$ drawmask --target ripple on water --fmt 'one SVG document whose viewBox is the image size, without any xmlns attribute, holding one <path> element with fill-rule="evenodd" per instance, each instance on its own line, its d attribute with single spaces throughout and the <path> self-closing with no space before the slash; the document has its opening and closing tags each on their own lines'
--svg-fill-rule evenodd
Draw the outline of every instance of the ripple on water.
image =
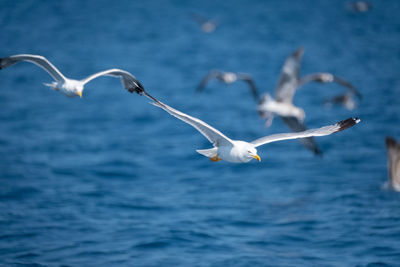
<svg viewBox="0 0 400 267">
<path fill-rule="evenodd" d="M 11 201 L 28 199 L 36 196 L 42 192 L 38 189 L 34 187 L 28 186 L 16 186 L 11 188 L 6 188 L 0 189 L 0 201 Z"/>
</svg>

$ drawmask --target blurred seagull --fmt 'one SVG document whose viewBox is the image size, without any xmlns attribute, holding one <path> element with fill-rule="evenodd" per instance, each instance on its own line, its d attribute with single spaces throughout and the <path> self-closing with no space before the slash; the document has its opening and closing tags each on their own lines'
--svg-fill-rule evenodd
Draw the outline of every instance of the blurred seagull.
<svg viewBox="0 0 400 267">
<path fill-rule="evenodd" d="M 205 33 L 211 33 L 215 31 L 217 24 L 218 26 L 218 21 L 215 19 L 208 19 L 203 16 L 199 14 L 192 14 L 192 18 L 198 22 L 200 26 L 202 31 Z"/>
<path fill-rule="evenodd" d="M 324 83 L 333 82 L 346 87 L 360 97 L 361 95 L 350 83 L 340 78 L 329 73 L 316 73 L 307 75 L 300 79 L 300 70 L 301 60 L 304 52 L 304 48 L 299 48 L 287 58 L 283 66 L 279 82 L 276 91 L 276 95 L 275 99 L 267 93 L 262 96 L 258 103 L 258 111 L 261 117 L 267 120 L 266 123 L 267 128 L 271 125 L 275 114 L 279 116 L 288 127 L 294 132 L 299 132 L 304 131 L 308 128 L 302 123 L 305 117 L 305 113 L 303 109 L 294 105 L 292 100 L 297 89 L 311 81 Z M 321 152 L 313 138 L 309 137 L 310 138 L 298 139 L 301 143 L 316 154 L 321 154 Z"/>
<path fill-rule="evenodd" d="M 390 137 L 386 137 L 386 143 L 388 159 L 389 181 L 388 185 L 389 184 L 394 190 L 399 191 L 400 191 L 400 144 L 396 142 L 396 140 Z"/>
<path fill-rule="evenodd" d="M 349 82 L 341 78 L 330 73 L 313 73 L 315 74 L 310 74 L 303 77 L 299 80 L 298 84 L 298 88 L 310 82 L 314 82 L 327 83 L 334 82 L 348 89 L 346 93 L 336 96 L 324 101 L 325 105 L 342 105 L 348 109 L 348 110 L 352 110 L 356 107 L 356 103 L 353 98 L 353 95 L 357 96 L 359 99 L 363 99 L 361 93 Z"/>
<path fill-rule="evenodd" d="M 356 106 L 356 102 L 354 101 L 353 94 L 349 92 L 346 92 L 346 93 L 339 95 L 333 97 L 325 100 L 324 103 L 324 105 L 328 107 L 336 105 L 342 105 L 348 109 L 349 110 L 353 110 Z"/>
<path fill-rule="evenodd" d="M 34 64 L 40 67 L 50 74 L 55 81 L 50 83 L 43 84 L 57 91 L 60 91 L 67 96 L 71 97 L 78 96 L 82 97 L 82 93 L 85 84 L 96 78 L 106 75 L 107 76 L 120 77 L 123 85 L 125 89 L 132 93 L 135 92 L 139 94 L 143 94 L 144 90 L 143 86 L 139 82 L 133 75 L 126 71 L 118 69 L 110 69 L 93 74 L 81 80 L 76 80 L 67 78 L 51 63 L 44 57 L 39 55 L 21 54 L 2 58 L 0 58 L 0 69 L 3 69 L 13 65 L 21 61 L 26 61 Z"/>
<path fill-rule="evenodd" d="M 349 9 L 355 12 L 358 12 L 363 13 L 369 11 L 372 7 L 370 3 L 366 1 L 355 1 L 357 2 L 349 3 L 348 5 Z"/>
<path fill-rule="evenodd" d="M 212 79 L 216 79 L 226 84 L 230 84 L 235 82 L 239 80 L 246 82 L 248 84 L 252 94 L 255 100 L 258 101 L 259 97 L 259 96 L 255 83 L 250 75 L 245 73 L 240 73 L 226 72 L 218 70 L 210 70 L 203 78 L 197 88 L 197 92 L 199 92 L 203 91 L 208 82 Z"/>
<path fill-rule="evenodd" d="M 238 140 L 232 140 L 216 129 L 199 119 L 186 114 L 175 109 L 157 100 L 155 100 L 152 104 L 163 109 L 173 116 L 189 124 L 195 128 L 213 144 L 213 148 L 201 150 L 195 150 L 199 153 L 207 157 L 212 161 L 218 161 L 223 160 L 235 163 L 246 163 L 253 159 L 261 161 L 260 157 L 258 156 L 256 147 L 269 143 L 282 140 L 295 139 L 313 136 L 325 136 L 351 127 L 360 122 L 360 119 L 356 118 L 350 118 L 339 122 L 335 124 L 315 129 L 294 133 L 288 133 L 276 134 L 264 137 L 251 142 L 247 142 Z"/>
</svg>

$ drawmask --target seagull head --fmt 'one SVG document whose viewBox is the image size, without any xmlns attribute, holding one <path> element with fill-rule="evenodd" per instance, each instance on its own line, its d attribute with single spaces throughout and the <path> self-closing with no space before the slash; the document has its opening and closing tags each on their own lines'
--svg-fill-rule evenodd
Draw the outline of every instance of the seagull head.
<svg viewBox="0 0 400 267">
<path fill-rule="evenodd" d="M 63 82 L 57 82 L 58 87 L 62 93 L 70 97 L 74 97 L 77 96 L 82 97 L 82 92 L 84 88 L 84 83 L 78 80 L 71 79 L 67 79 Z"/>
<path fill-rule="evenodd" d="M 250 159 L 249 160 L 253 159 L 253 158 L 260 162 L 261 160 L 261 158 L 257 155 L 257 151 L 255 147 L 251 146 L 248 146 L 247 149 L 247 153 L 246 157 Z"/>
<path fill-rule="evenodd" d="M 253 159 L 255 159 L 260 162 L 261 158 L 257 155 L 257 150 L 253 144 L 251 143 L 239 140 L 234 140 L 233 143 L 233 147 L 219 147 L 218 149 L 218 153 L 221 157 L 223 159 L 228 161 L 233 162 L 245 163 L 250 161 Z"/>
<path fill-rule="evenodd" d="M 259 106 L 264 104 L 268 104 L 272 102 L 274 102 L 274 100 L 272 96 L 268 93 L 265 93 L 261 98 L 258 104 Z"/>
<path fill-rule="evenodd" d="M 84 85 L 82 84 L 78 84 L 75 88 L 74 93 L 80 97 L 81 99 L 82 97 L 82 93 L 84 89 Z"/>
</svg>

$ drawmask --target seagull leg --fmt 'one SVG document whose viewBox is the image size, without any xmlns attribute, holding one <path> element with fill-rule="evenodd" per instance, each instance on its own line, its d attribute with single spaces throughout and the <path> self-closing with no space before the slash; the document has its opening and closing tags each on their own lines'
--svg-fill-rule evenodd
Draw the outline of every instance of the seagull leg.
<svg viewBox="0 0 400 267">
<path fill-rule="evenodd" d="M 43 83 L 44 85 L 53 89 L 57 91 L 59 91 L 59 89 L 56 82 L 52 82 L 54 83 Z"/>
<path fill-rule="evenodd" d="M 273 113 L 269 112 L 267 112 L 263 114 L 263 118 L 266 119 L 265 126 L 267 128 L 269 128 L 272 124 L 274 117 Z"/>
<path fill-rule="evenodd" d="M 217 156 L 219 155 L 215 155 L 215 156 L 209 158 L 210 160 L 214 162 L 219 162 L 217 161 L 223 160 Z"/>
</svg>

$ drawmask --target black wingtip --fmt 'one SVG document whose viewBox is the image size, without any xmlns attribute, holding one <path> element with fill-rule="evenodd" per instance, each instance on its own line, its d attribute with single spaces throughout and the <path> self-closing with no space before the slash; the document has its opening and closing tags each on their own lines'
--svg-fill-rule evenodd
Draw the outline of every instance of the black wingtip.
<svg viewBox="0 0 400 267">
<path fill-rule="evenodd" d="M 355 125 L 361 121 L 359 118 L 355 117 L 356 118 L 351 118 L 341 121 L 337 123 L 339 127 L 338 131 L 341 131 L 351 127 Z"/>
<path fill-rule="evenodd" d="M 140 82 L 136 80 L 127 90 L 131 93 L 135 92 L 140 95 L 144 93 L 145 90 L 143 86 Z"/>
<path fill-rule="evenodd" d="M 385 139 L 386 145 L 388 147 L 394 147 L 399 145 L 395 139 L 391 137 L 387 136 Z"/>
<path fill-rule="evenodd" d="M 320 150 L 317 146 L 314 151 L 313 151 L 315 156 L 321 157 L 322 158 L 323 157 L 323 153 L 322 150 Z"/>
<path fill-rule="evenodd" d="M 4 59 L 2 58 L 0 58 L 0 69 L 3 69 L 5 67 L 2 65 L 6 65 L 4 63 Z"/>
<path fill-rule="evenodd" d="M 303 46 L 299 47 L 296 51 L 293 52 L 292 56 L 298 59 L 302 57 L 304 53 L 304 49 L 305 50 Z"/>
</svg>

